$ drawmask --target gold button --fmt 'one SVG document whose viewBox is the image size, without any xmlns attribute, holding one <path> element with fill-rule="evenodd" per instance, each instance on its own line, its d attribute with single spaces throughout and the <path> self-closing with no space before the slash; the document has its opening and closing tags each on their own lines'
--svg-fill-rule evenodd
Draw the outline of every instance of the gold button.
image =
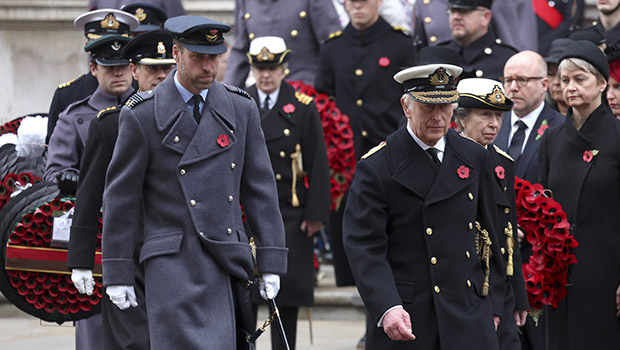
<svg viewBox="0 0 620 350">
<path fill-rule="evenodd" d="M 426 234 L 430 236 L 430 234 L 431 236 L 433 232 L 431 228 L 430 227 L 426 229 Z"/>
<path fill-rule="evenodd" d="M 196 205 L 196 201 L 192 199 L 191 201 L 190 199 L 190 205 L 193 207 L 197 206 Z"/>
<path fill-rule="evenodd" d="M 228 198 L 228 202 L 232 202 L 233 200 L 233 196 L 229 196 Z"/>
<path fill-rule="evenodd" d="M 288 129 L 284 129 L 283 132 L 285 136 L 289 136 L 290 134 L 290 130 Z"/>
<path fill-rule="evenodd" d="M 290 69 L 288 68 L 286 68 L 284 74 L 285 72 L 285 76 L 288 76 L 290 73 Z"/>
<path fill-rule="evenodd" d="M 482 77 L 484 73 L 483 72 L 482 70 L 476 70 L 475 74 L 477 75 L 475 76 L 479 78 Z"/>
<path fill-rule="evenodd" d="M 227 234 L 230 235 L 232 234 L 232 229 L 230 228 L 227 229 Z"/>
<path fill-rule="evenodd" d="M 472 285 L 470 280 L 467 280 L 466 282 L 468 287 L 472 287 L 470 286 Z"/>
<path fill-rule="evenodd" d="M 511 213 L 510 212 L 510 207 L 509 209 L 508 207 L 504 209 L 504 213 L 507 214 Z"/>
<path fill-rule="evenodd" d="M 507 191 L 507 187 L 505 187 L 503 189 L 505 193 Z"/>
<path fill-rule="evenodd" d="M 303 19 L 306 18 L 307 14 L 306 11 L 302 11 L 299 13 L 299 17 Z"/>
<path fill-rule="evenodd" d="M 492 50 L 492 49 L 487 47 L 487 48 L 484 49 L 484 53 L 487 55 L 491 55 L 493 51 Z"/>
<path fill-rule="evenodd" d="M 296 38 L 298 34 L 298 31 L 296 30 L 292 30 L 291 33 L 291 37 Z"/>
<path fill-rule="evenodd" d="M 173 143 L 175 143 L 175 144 L 179 142 L 180 141 L 180 137 L 178 136 L 174 136 L 173 139 Z"/>
<path fill-rule="evenodd" d="M 423 4 L 426 5 L 430 4 L 430 0 L 423 0 Z"/>
<path fill-rule="evenodd" d="M 356 102 L 356 104 L 359 108 L 360 107 L 363 105 L 363 101 L 362 99 L 358 99 Z"/>
<path fill-rule="evenodd" d="M 469 259 L 470 257 L 470 253 L 471 252 L 467 251 L 465 253 L 466 258 Z"/>
<path fill-rule="evenodd" d="M 432 35 L 433 36 L 430 36 L 429 40 L 431 40 L 429 41 L 433 43 L 436 42 L 438 40 L 436 36 Z"/>
<path fill-rule="evenodd" d="M 250 40 L 253 40 L 255 36 L 255 34 L 254 33 L 250 33 L 248 36 Z"/>
<path fill-rule="evenodd" d="M 180 175 L 185 175 L 186 174 L 186 170 L 185 169 L 181 169 L 180 171 Z"/>
<path fill-rule="evenodd" d="M 431 257 L 430 261 L 431 263 L 431 264 L 435 265 L 437 262 L 437 258 L 435 257 Z"/>
<path fill-rule="evenodd" d="M 470 230 L 473 229 L 473 224 L 474 223 L 470 222 L 468 223 L 468 227 Z"/>
<path fill-rule="evenodd" d="M 431 23 L 432 21 L 431 17 L 425 17 L 424 19 L 424 23 Z"/>
<path fill-rule="evenodd" d="M 282 178 L 281 174 L 276 174 L 275 177 L 277 181 L 278 179 L 278 181 L 282 179 Z"/>
<path fill-rule="evenodd" d="M 499 38 L 498 38 L 495 40 L 497 44 L 501 44 L 502 42 L 503 41 Z"/>
<path fill-rule="evenodd" d="M 356 69 L 355 71 L 355 75 L 360 76 L 364 75 L 363 74 L 363 70 L 361 69 Z"/>
<path fill-rule="evenodd" d="M 472 193 L 470 193 L 472 192 L 468 193 L 468 198 L 471 200 L 473 200 L 474 197 Z"/>
<path fill-rule="evenodd" d="M 245 13 L 243 17 L 246 21 L 247 20 L 250 19 L 251 15 L 250 13 Z"/>
<path fill-rule="evenodd" d="M 361 134 L 363 137 L 367 137 L 368 136 L 368 132 L 366 130 L 362 130 L 361 133 Z"/>
<path fill-rule="evenodd" d="M 231 163 L 231 170 L 235 169 L 236 165 L 235 163 Z"/>
<path fill-rule="evenodd" d="M 505 248 L 503 247 L 502 246 L 500 250 L 502 255 L 505 255 Z"/>
<path fill-rule="evenodd" d="M 283 151 L 280 152 L 280 157 L 283 158 L 287 157 L 286 156 L 286 153 Z"/>
<path fill-rule="evenodd" d="M 435 293 L 438 293 L 436 294 L 440 293 L 440 289 L 439 286 L 435 285 L 434 288 Z"/>
</svg>

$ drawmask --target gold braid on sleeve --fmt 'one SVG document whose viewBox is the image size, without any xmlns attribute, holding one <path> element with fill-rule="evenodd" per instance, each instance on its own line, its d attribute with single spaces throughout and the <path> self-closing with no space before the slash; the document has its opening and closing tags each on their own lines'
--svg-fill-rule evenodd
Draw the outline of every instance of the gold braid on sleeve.
<svg viewBox="0 0 620 350">
<path fill-rule="evenodd" d="M 485 270 L 485 277 L 481 292 L 483 296 L 487 296 L 489 292 L 490 284 L 490 259 L 492 254 L 491 249 L 492 242 L 486 229 L 482 229 L 480 223 L 476 221 L 476 231 L 474 244 L 480 259 L 484 264 Z"/>
<path fill-rule="evenodd" d="M 508 257 L 506 271 L 507 276 L 513 276 L 514 272 L 514 264 L 513 259 L 514 249 L 515 243 L 513 235 L 513 227 L 511 222 L 508 222 L 508 226 L 505 228 L 504 232 L 507 237 L 507 245 Z"/>
</svg>

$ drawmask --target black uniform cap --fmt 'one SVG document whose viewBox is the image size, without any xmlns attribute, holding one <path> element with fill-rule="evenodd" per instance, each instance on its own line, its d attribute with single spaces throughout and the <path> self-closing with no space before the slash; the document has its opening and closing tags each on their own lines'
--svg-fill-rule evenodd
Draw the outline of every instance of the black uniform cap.
<svg viewBox="0 0 620 350">
<path fill-rule="evenodd" d="M 120 66 L 130 64 L 129 60 L 122 56 L 122 50 L 131 40 L 131 38 L 120 35 L 107 35 L 100 38 L 93 40 L 84 47 L 85 52 L 90 52 L 92 58 L 95 58 L 98 65 L 105 66 Z"/>
<path fill-rule="evenodd" d="M 229 32 L 231 28 L 229 25 L 217 22 L 204 17 L 192 15 L 184 15 L 171 18 L 166 21 L 164 25 L 164 29 L 172 34 L 173 38 L 181 42 L 189 50 L 196 53 L 217 55 L 225 53 L 227 49 L 224 43 L 223 33 Z"/>
<path fill-rule="evenodd" d="M 549 50 L 548 56 L 544 58 L 545 62 L 550 63 L 558 63 L 558 62 L 564 51 L 569 45 L 575 41 L 575 40 L 567 38 L 559 38 L 552 41 L 551 46 Z"/>
<path fill-rule="evenodd" d="M 123 57 L 135 64 L 139 63 L 147 65 L 165 65 L 176 64 L 176 63 L 172 56 L 172 36 L 167 32 L 161 29 L 159 30 L 151 31 L 141 34 L 136 37 L 123 48 L 122 53 Z"/>
<path fill-rule="evenodd" d="M 124 5 L 121 9 L 126 12 L 130 13 L 136 17 L 140 22 L 138 27 L 132 32 L 145 32 L 162 29 L 164 24 L 168 17 L 163 9 L 153 4 L 147 3 L 132 3 Z"/>
<path fill-rule="evenodd" d="M 479 6 L 481 6 L 490 9 L 494 0 L 450 0 L 448 7 L 450 9 L 466 9 L 475 10 Z"/>
<path fill-rule="evenodd" d="M 562 60 L 569 58 L 579 58 L 584 60 L 594 66 L 598 71 L 603 76 L 605 80 L 609 80 L 609 68 L 606 56 L 603 53 L 595 44 L 589 41 L 579 40 L 569 45 L 564 51 L 559 61 L 559 65 Z"/>
</svg>

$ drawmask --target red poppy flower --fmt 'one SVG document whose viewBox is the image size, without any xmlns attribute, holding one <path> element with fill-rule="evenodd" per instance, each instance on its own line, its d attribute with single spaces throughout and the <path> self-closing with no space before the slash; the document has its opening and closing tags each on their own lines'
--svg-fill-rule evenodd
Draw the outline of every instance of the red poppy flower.
<svg viewBox="0 0 620 350">
<path fill-rule="evenodd" d="M 498 178 L 503 179 L 505 178 L 505 170 L 502 166 L 498 166 L 495 168 L 495 172 Z"/>
<path fill-rule="evenodd" d="M 584 150 L 583 156 L 583 160 L 588 163 L 590 163 L 592 161 L 593 157 L 593 152 L 589 150 L 585 151 Z"/>
<path fill-rule="evenodd" d="M 549 125 L 547 124 L 543 125 L 541 125 L 537 131 L 537 134 L 541 136 L 544 134 L 545 130 L 549 128 Z"/>
<path fill-rule="evenodd" d="M 229 145 L 229 140 L 228 135 L 222 134 L 221 136 L 220 134 L 217 140 L 218 145 L 223 148 Z"/>
<path fill-rule="evenodd" d="M 386 67 L 390 65 L 390 59 L 387 57 L 381 57 L 378 62 L 379 66 L 384 67 Z"/>
<path fill-rule="evenodd" d="M 469 177 L 470 169 L 462 165 L 457 169 L 457 172 L 458 176 L 462 179 L 466 179 Z"/>
<path fill-rule="evenodd" d="M 289 103 L 283 107 L 283 111 L 288 114 L 294 113 L 295 109 L 295 106 L 293 104 Z"/>
<path fill-rule="evenodd" d="M 458 123 L 454 122 L 456 121 L 451 121 L 450 124 L 450 128 L 458 131 L 459 127 Z"/>
</svg>

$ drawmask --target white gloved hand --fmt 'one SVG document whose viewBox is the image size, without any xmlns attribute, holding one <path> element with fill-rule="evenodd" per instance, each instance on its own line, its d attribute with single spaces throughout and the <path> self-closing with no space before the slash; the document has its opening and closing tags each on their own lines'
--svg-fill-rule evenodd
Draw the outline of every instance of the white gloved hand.
<svg viewBox="0 0 620 350">
<path fill-rule="evenodd" d="M 129 285 L 115 285 L 113 286 L 109 286 L 106 288 L 106 292 L 111 300 L 119 309 L 124 310 L 130 306 L 134 307 L 138 306 L 134 289 L 134 287 Z"/>
<path fill-rule="evenodd" d="M 72 269 L 71 279 L 78 292 L 82 294 L 92 295 L 94 290 L 95 282 L 91 270 L 85 269 Z"/>
<path fill-rule="evenodd" d="M 277 295 L 279 291 L 280 287 L 280 276 L 275 274 L 269 274 L 267 273 L 262 275 L 262 277 L 259 282 L 259 291 L 262 298 L 266 300 L 274 299 Z"/>
</svg>

